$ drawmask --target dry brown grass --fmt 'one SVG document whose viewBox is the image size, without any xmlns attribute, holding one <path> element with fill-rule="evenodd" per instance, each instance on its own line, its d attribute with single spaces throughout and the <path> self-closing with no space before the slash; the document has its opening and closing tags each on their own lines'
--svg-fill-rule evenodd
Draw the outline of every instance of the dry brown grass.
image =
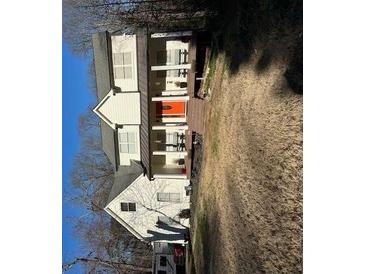
<svg viewBox="0 0 365 274">
<path fill-rule="evenodd" d="M 302 273 L 302 150 L 303 144 L 302 127 L 303 123 L 302 96 L 294 93 L 287 85 L 284 75 L 287 66 L 285 61 L 274 60 L 265 71 L 258 73 L 256 67 L 262 52 L 256 52 L 247 64 L 241 66 L 236 74 L 229 76 L 225 67 L 223 53 L 218 56 L 215 73 L 212 80 L 212 96 L 206 115 L 206 131 L 204 139 L 204 158 L 192 230 L 192 242 L 196 273 Z"/>
</svg>

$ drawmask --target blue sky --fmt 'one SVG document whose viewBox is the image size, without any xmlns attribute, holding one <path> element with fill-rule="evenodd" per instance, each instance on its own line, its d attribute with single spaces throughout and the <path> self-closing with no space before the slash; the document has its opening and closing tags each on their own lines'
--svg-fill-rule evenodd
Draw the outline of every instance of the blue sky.
<svg viewBox="0 0 365 274">
<path fill-rule="evenodd" d="M 82 57 L 76 56 L 71 53 L 67 44 L 63 42 L 62 49 L 62 83 L 63 87 L 62 96 L 62 163 L 63 168 L 62 172 L 63 178 L 63 195 L 69 187 L 69 174 L 72 167 L 74 155 L 78 152 L 80 145 L 80 139 L 78 133 L 78 123 L 79 115 L 85 111 L 89 105 L 95 105 L 95 100 L 88 88 L 88 67 L 92 57 Z M 80 245 L 77 239 L 73 237 L 72 230 L 72 223 L 65 221 L 66 217 L 78 216 L 82 213 L 81 209 L 75 207 L 63 201 L 63 222 L 62 243 L 63 247 L 62 253 L 64 262 L 71 260 L 76 256 L 83 255 L 80 250 Z M 76 267 L 69 271 L 68 274 L 76 273 L 80 273 L 80 268 Z"/>
</svg>

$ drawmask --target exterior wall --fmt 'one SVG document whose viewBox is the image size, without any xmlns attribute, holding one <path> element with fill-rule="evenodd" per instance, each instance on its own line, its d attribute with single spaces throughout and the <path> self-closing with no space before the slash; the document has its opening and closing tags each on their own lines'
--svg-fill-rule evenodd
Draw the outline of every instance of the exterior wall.
<svg viewBox="0 0 365 274">
<path fill-rule="evenodd" d="M 189 209 L 189 196 L 186 196 L 184 187 L 189 185 L 189 180 L 179 179 L 157 179 L 150 182 L 145 176 L 141 176 L 110 203 L 106 208 L 112 211 L 131 227 L 147 241 L 156 241 L 182 243 L 184 242 L 184 234 L 189 226 L 189 219 L 180 219 L 180 223 L 175 223 L 168 225 L 162 224 L 157 224 L 158 216 L 163 216 L 178 220 L 178 214 L 184 209 Z M 172 193 L 180 193 L 180 203 L 164 202 L 157 201 L 157 192 Z M 121 202 L 132 202 L 136 203 L 136 212 L 127 212 L 121 211 Z"/>
<path fill-rule="evenodd" d="M 119 144 L 119 133 L 131 132 L 135 133 L 136 139 L 136 153 L 133 154 L 129 153 L 122 153 L 120 149 L 119 150 L 119 159 L 120 165 L 130 165 L 130 160 L 134 160 L 139 161 L 141 160 L 140 151 L 140 131 L 139 126 L 126 125 L 121 128 L 118 128 L 118 146 Z"/>
<path fill-rule="evenodd" d="M 127 124 L 138 125 L 141 123 L 140 110 L 140 93 L 136 92 L 130 93 L 115 93 L 115 96 L 111 91 L 107 96 L 106 100 L 102 102 L 98 109 L 99 112 L 105 117 L 113 124 L 125 125 Z"/>
<path fill-rule="evenodd" d="M 174 258 L 173 248 L 171 244 L 166 243 L 162 242 L 156 242 L 153 244 L 154 256 L 155 274 L 158 274 L 158 270 L 162 270 L 166 271 L 167 274 L 175 274 L 176 272 L 176 265 L 173 258 Z M 162 256 L 166 257 L 166 266 L 161 266 L 160 264 L 160 260 Z"/>
<path fill-rule="evenodd" d="M 116 86 L 121 88 L 122 91 L 138 91 L 138 78 L 137 63 L 136 40 L 136 35 L 119 35 L 115 36 L 111 36 L 113 61 L 113 67 L 115 63 L 114 55 L 115 53 L 132 52 L 132 79 L 116 79 L 116 75 L 114 75 L 114 81 Z"/>
</svg>

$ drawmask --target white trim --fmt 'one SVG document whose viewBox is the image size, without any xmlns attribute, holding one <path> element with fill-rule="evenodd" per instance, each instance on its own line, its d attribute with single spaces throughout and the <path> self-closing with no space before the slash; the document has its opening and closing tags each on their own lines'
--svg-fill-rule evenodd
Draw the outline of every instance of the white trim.
<svg viewBox="0 0 365 274">
<path fill-rule="evenodd" d="M 114 130 L 115 130 L 115 126 L 118 122 L 121 124 L 126 125 L 140 125 L 141 123 L 140 108 L 140 92 L 136 91 L 130 92 L 124 92 L 113 94 L 114 92 L 113 87 L 98 104 L 94 107 L 93 112 L 95 113 L 106 123 Z M 108 99 L 112 99 L 113 96 L 132 96 L 130 95 L 135 96 L 134 95 L 139 97 L 139 98 L 135 100 L 138 105 L 138 112 L 137 110 L 135 111 L 138 116 L 139 120 L 137 121 L 124 121 L 124 122 L 116 121 L 117 123 L 114 123 L 111 121 L 99 110 L 102 106 Z M 128 117 L 126 117 L 130 120 L 132 116 Z M 133 120 L 134 118 L 136 116 L 133 116 Z"/>
<path fill-rule="evenodd" d="M 154 102 L 167 101 L 189 101 L 189 97 L 188 95 L 186 96 L 164 96 L 152 97 L 152 101 Z"/>
<path fill-rule="evenodd" d="M 155 71 L 168 70 L 185 69 L 191 69 L 191 64 L 182 64 L 178 65 L 169 65 L 155 66 L 151 66 L 151 71 Z"/>
<path fill-rule="evenodd" d="M 151 38 L 156 38 L 173 37 L 188 36 L 192 36 L 192 31 L 179 31 L 181 32 L 176 32 L 160 33 L 155 33 L 151 34 Z"/>
<path fill-rule="evenodd" d="M 171 126 L 167 125 L 154 125 L 156 126 L 152 126 L 152 130 L 188 130 L 188 125 L 179 125 L 181 126 L 175 125 Z"/>
<path fill-rule="evenodd" d="M 184 117 L 162 117 L 162 123 L 177 123 L 186 122 L 186 116 Z"/>
<path fill-rule="evenodd" d="M 101 101 L 94 107 L 93 112 L 98 115 L 100 119 L 101 119 L 113 129 L 115 129 L 115 124 L 111 123 L 111 121 L 107 120 L 104 116 L 99 110 L 100 107 L 104 104 L 106 100 L 110 98 L 111 95 L 112 97 L 113 89 L 111 89 Z"/>
<path fill-rule="evenodd" d="M 139 85 L 138 72 L 138 68 L 139 70 L 138 66 L 137 53 L 138 55 L 137 48 L 137 37 L 138 36 L 134 35 L 133 34 L 135 42 L 134 61 L 135 67 L 134 71 L 135 73 L 136 87 L 136 91 L 140 92 L 139 91 Z"/>
<path fill-rule="evenodd" d="M 134 228 L 130 226 L 118 215 L 112 210 L 109 207 L 109 205 L 121 195 L 122 195 L 123 192 L 127 190 L 137 181 L 141 179 L 141 177 L 144 177 L 144 175 L 142 172 L 129 186 L 120 193 L 111 201 L 107 204 L 104 209 L 106 212 L 120 223 L 130 232 L 139 239 L 143 241 L 145 241 L 142 235 L 137 232 Z"/>
<path fill-rule="evenodd" d="M 187 93 L 187 89 L 184 89 L 180 90 L 165 90 L 160 93 L 164 96 L 169 96 L 174 95 L 172 96 L 181 95 L 186 95 Z"/>
<path fill-rule="evenodd" d="M 167 155 L 174 156 L 174 155 L 178 158 L 183 158 L 188 155 L 188 152 L 186 151 L 153 151 L 153 155 Z"/>
<path fill-rule="evenodd" d="M 187 175 L 183 174 L 154 174 L 153 177 L 155 179 L 187 179 Z"/>
</svg>

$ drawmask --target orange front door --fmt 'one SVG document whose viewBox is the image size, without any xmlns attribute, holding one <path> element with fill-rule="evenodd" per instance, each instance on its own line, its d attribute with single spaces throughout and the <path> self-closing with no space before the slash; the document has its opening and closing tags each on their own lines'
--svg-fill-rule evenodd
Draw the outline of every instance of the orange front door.
<svg viewBox="0 0 365 274">
<path fill-rule="evenodd" d="M 167 117 L 171 116 L 176 117 L 185 117 L 185 101 L 177 101 L 171 102 L 167 101 L 163 101 L 161 102 L 157 102 L 156 105 L 156 112 L 157 116 L 162 116 Z"/>
</svg>

